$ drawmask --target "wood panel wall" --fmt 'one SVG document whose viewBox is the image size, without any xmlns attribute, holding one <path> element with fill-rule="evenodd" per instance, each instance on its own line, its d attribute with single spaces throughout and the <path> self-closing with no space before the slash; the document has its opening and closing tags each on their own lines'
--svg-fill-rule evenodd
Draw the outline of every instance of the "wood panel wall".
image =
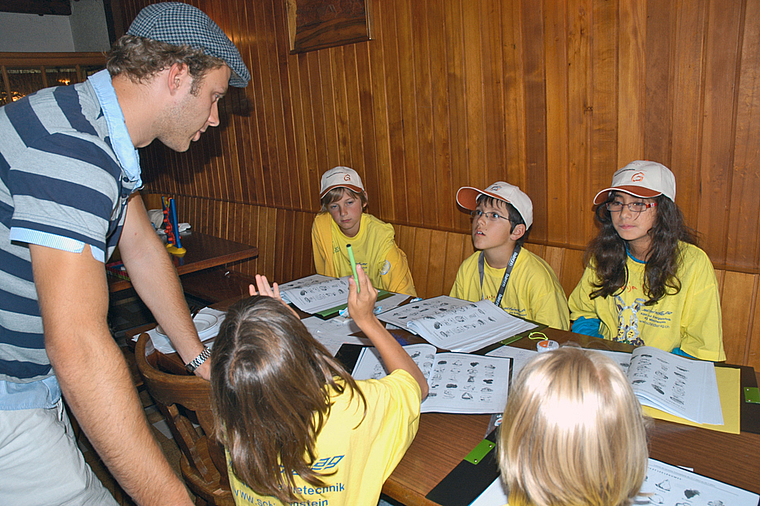
<svg viewBox="0 0 760 506">
<path fill-rule="evenodd" d="M 760 3 L 756 0 L 374 0 L 374 40 L 301 54 L 288 54 L 284 0 L 192 0 L 193 4 L 210 14 L 235 41 L 252 72 L 252 83 L 244 91 L 232 90 L 223 102 L 223 124 L 182 155 L 154 145 L 142 153 L 147 190 L 205 203 L 212 232 L 240 239 L 265 232 L 283 236 L 259 267 L 296 275 L 307 267 L 307 260 L 289 255 L 288 248 L 303 251 L 309 228 L 294 218 L 316 213 L 320 174 L 334 165 L 352 165 L 365 179 L 372 214 L 395 224 L 402 238 L 409 228 L 429 246 L 407 251 L 414 266 L 441 262 L 441 234 L 466 233 L 468 217 L 456 208 L 453 195 L 461 185 L 481 186 L 503 179 L 518 185 L 533 198 L 535 220 L 530 243 L 579 260 L 583 249 L 595 232 L 591 202 L 595 193 L 609 183 L 615 169 L 634 159 L 653 159 L 668 165 L 678 177 L 677 201 L 689 223 L 701 233 L 702 245 L 720 271 L 721 282 L 739 283 L 742 288 L 728 293 L 733 316 L 725 331 L 737 332 L 736 356 L 760 366 L 760 319 L 755 324 L 760 254 Z M 126 27 L 146 0 L 120 0 Z"/>
</svg>

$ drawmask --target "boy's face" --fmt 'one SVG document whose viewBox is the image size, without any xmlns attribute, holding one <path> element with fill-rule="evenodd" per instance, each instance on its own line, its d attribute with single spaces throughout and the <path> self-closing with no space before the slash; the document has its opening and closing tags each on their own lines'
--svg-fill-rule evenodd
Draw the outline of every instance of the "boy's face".
<svg viewBox="0 0 760 506">
<path fill-rule="evenodd" d="M 475 209 L 483 213 L 480 217 L 471 219 L 473 246 L 479 250 L 490 250 L 502 247 L 504 248 L 516 242 L 510 238 L 512 225 L 508 219 L 509 215 L 506 205 L 496 199 L 492 205 L 481 201 Z M 491 213 L 496 213 L 499 217 L 493 221 L 485 216 Z"/>
<path fill-rule="evenodd" d="M 328 211 L 343 233 L 348 237 L 354 237 L 359 232 L 361 223 L 361 217 L 363 210 L 361 199 L 352 195 L 350 191 L 343 190 L 342 196 L 338 200 L 334 201 L 326 206 Z"/>
</svg>

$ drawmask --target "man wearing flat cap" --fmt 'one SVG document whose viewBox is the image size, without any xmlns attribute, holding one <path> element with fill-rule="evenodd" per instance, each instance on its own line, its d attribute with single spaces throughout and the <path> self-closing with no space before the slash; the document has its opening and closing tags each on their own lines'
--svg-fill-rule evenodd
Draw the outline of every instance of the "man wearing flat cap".
<svg viewBox="0 0 760 506">
<path fill-rule="evenodd" d="M 138 190 L 142 186 L 138 150 L 157 139 L 175 151 L 185 151 L 210 127 L 219 125 L 218 102 L 230 86 L 245 87 L 251 76 L 233 43 L 211 19 L 195 7 L 180 3 L 160 3 L 146 7 L 108 53 L 107 68 L 78 85 L 46 89 L 0 108 L 0 504 L 117 504 L 82 459 L 61 400 L 62 393 L 90 441 L 117 480 L 138 504 L 192 504 L 186 490 L 166 461 L 147 424 L 122 355 L 107 327 L 108 289 L 104 264 L 117 245 L 136 291 L 151 310 L 190 370 L 208 379 L 208 352 L 199 340 L 170 259 L 150 223 Z"/>
</svg>

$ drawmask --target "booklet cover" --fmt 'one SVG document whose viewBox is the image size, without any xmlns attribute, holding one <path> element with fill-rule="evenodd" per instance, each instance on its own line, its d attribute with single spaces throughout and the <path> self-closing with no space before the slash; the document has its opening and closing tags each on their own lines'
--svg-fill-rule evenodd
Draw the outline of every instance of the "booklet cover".
<svg viewBox="0 0 760 506">
<path fill-rule="evenodd" d="M 490 301 L 484 300 L 476 302 L 465 301 L 447 296 L 441 296 L 413 302 L 377 316 L 380 320 L 408 330 L 419 335 L 438 348 L 460 352 L 472 352 L 530 329 L 538 325 L 513 316 L 498 307 Z"/>
<path fill-rule="evenodd" d="M 404 350 L 413 358 L 428 381 L 429 389 L 428 397 L 422 402 L 421 413 L 434 412 L 470 414 L 483 414 L 502 413 L 506 405 L 510 381 L 511 358 L 488 357 L 463 353 L 436 352 L 436 347 L 427 344 L 404 345 Z M 352 375 L 356 380 L 373 379 L 380 379 L 388 373 L 375 347 L 367 347 L 361 351 Z"/>
</svg>

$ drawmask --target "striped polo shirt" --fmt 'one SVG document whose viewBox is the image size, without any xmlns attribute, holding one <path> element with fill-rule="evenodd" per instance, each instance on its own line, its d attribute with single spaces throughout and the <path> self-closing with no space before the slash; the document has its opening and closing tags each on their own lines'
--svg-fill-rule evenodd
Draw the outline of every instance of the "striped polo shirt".
<svg viewBox="0 0 760 506">
<path fill-rule="evenodd" d="M 96 88 L 90 81 L 81 84 L 46 89 L 0 108 L 0 381 L 15 383 L 31 383 L 53 375 L 45 350 L 42 323 L 34 282 L 28 244 L 32 243 L 73 252 L 81 252 L 85 244 L 90 245 L 94 258 L 104 262 L 116 247 L 124 221 L 127 199 L 139 184 L 139 162 L 136 176 L 126 173 L 111 145 L 116 134 L 129 138 L 107 71 Z M 104 110 L 101 89 L 106 89 L 112 104 Z"/>
</svg>

